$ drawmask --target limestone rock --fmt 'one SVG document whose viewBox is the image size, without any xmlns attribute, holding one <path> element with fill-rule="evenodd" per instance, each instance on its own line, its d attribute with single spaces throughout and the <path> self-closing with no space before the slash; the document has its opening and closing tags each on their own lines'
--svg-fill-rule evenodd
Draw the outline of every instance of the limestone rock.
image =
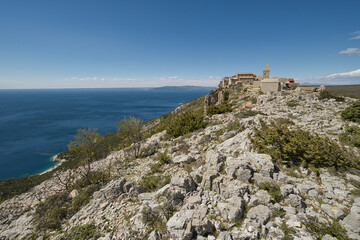
<svg viewBox="0 0 360 240">
<path fill-rule="evenodd" d="M 244 223 L 245 225 L 249 225 L 257 228 L 260 227 L 268 222 L 272 215 L 271 211 L 268 207 L 263 205 L 259 205 L 250 209 L 247 214 L 247 218 L 246 218 Z"/>
<path fill-rule="evenodd" d="M 176 186 L 185 189 L 187 193 L 188 192 L 195 191 L 197 187 L 197 185 L 190 175 L 186 172 L 184 171 L 180 171 L 176 173 L 175 174 L 171 179 L 171 184 L 172 186 Z"/>
<path fill-rule="evenodd" d="M 243 215 L 245 207 L 245 201 L 241 198 L 236 196 L 226 200 L 226 202 L 222 202 L 218 204 L 218 207 L 222 216 L 223 217 L 229 221 L 233 222 L 237 221 L 241 219 Z"/>
</svg>

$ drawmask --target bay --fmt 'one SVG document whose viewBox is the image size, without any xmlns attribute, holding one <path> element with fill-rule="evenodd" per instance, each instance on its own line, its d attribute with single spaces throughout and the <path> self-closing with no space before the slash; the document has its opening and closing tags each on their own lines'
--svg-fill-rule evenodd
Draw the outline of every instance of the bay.
<svg viewBox="0 0 360 240">
<path fill-rule="evenodd" d="M 67 149 L 67 145 L 73 138 L 78 128 L 97 128 L 100 134 L 116 131 L 116 122 L 127 116 L 133 115 L 146 121 L 160 116 L 171 111 L 182 103 L 189 101 L 206 94 L 212 89 L 204 87 L 204 89 L 186 90 L 132 89 L 67 89 L 45 90 L 0 90 L 0 179 L 4 179 L 36 174 L 52 167 L 55 163 L 50 160 L 52 156 Z"/>
</svg>

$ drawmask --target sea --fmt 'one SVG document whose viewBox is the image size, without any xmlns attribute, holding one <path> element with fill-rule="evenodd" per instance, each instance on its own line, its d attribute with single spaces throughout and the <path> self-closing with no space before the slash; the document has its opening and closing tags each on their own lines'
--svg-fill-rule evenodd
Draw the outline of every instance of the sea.
<svg viewBox="0 0 360 240">
<path fill-rule="evenodd" d="M 67 150 L 67 145 L 74 137 L 78 128 L 96 128 L 100 134 L 116 131 L 116 123 L 125 117 L 132 116 L 143 119 L 144 122 L 168 113 L 183 103 L 206 94 L 212 89 L 208 88 L 184 89 L 120 89 L 68 89 L 34 90 L 0 90 L 0 179 L 5 179 L 31 175 L 40 173 L 52 167 L 57 163 L 50 160 L 56 154 Z"/>
</svg>

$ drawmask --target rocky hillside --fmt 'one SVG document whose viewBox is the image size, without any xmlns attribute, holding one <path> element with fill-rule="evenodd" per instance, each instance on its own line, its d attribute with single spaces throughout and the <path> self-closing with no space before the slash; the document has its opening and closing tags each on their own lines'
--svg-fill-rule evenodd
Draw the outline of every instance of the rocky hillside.
<svg viewBox="0 0 360 240">
<path fill-rule="evenodd" d="M 74 182 L 80 178 L 77 169 L 64 171 L 27 192 L 5 201 L 0 206 L 0 239 L 187 239 L 219 239 L 223 240 L 238 239 L 360 239 L 360 175 L 356 167 L 314 167 L 310 163 L 307 167 L 302 163 L 294 166 L 262 152 L 252 140 L 264 124 L 284 125 L 291 130 L 301 129 L 328 142 L 335 142 L 337 147 L 342 146 L 338 135 L 347 129 L 347 125 L 358 126 L 360 124 L 343 122 L 340 115 L 355 99 L 347 98 L 342 103 L 332 99 L 318 100 L 318 93 L 309 93 L 290 91 L 274 94 L 262 94 L 251 89 L 231 92 L 228 101 L 232 111 L 205 117 L 206 127 L 176 138 L 171 137 L 164 131 L 155 134 L 143 141 L 141 147 L 148 153 L 138 158 L 129 157 L 127 149 L 114 151 L 104 159 L 93 163 L 92 168 L 98 171 L 106 171 L 110 176 L 106 183 L 91 191 L 91 197 L 82 204 L 75 205 L 84 191 L 79 188 L 67 192 L 66 182 Z M 53 208 L 61 193 L 66 200 L 61 208 L 68 204 L 73 211 L 67 211 L 58 224 L 41 227 L 51 217 L 40 212 Z M 359 159 L 359 149 L 350 144 L 346 144 L 343 148 L 355 164 Z M 310 144 L 302 148 L 311 148 L 315 146 Z"/>
</svg>

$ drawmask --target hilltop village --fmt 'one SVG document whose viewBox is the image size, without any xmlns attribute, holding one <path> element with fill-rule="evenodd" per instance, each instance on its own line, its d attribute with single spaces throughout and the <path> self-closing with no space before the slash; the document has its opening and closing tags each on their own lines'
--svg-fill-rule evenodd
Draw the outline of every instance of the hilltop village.
<svg viewBox="0 0 360 240">
<path fill-rule="evenodd" d="M 220 81 L 219 87 L 226 88 L 242 85 L 245 86 L 251 86 L 255 88 L 261 88 L 261 92 L 276 92 L 280 91 L 284 88 L 285 89 L 294 89 L 299 87 L 300 83 L 295 83 L 294 78 L 270 77 L 270 68 L 267 62 L 263 70 L 263 75 L 258 75 L 251 72 L 247 72 L 239 73 L 230 77 L 225 77 Z"/>
<path fill-rule="evenodd" d="M 266 63 L 262 75 L 258 75 L 251 72 L 246 72 L 238 73 L 232 76 L 227 76 L 222 79 L 217 87 L 210 92 L 205 98 L 205 101 L 204 105 L 205 109 L 209 106 L 223 103 L 226 99 L 225 95 L 232 89 L 241 88 L 245 88 L 250 89 L 254 91 L 259 91 L 263 93 L 273 93 L 280 92 L 288 90 L 294 90 L 308 92 L 320 92 L 326 88 L 323 86 L 300 87 L 300 83 L 295 82 L 294 78 L 276 77 L 270 77 L 270 70 L 269 65 L 270 64 Z"/>
</svg>

